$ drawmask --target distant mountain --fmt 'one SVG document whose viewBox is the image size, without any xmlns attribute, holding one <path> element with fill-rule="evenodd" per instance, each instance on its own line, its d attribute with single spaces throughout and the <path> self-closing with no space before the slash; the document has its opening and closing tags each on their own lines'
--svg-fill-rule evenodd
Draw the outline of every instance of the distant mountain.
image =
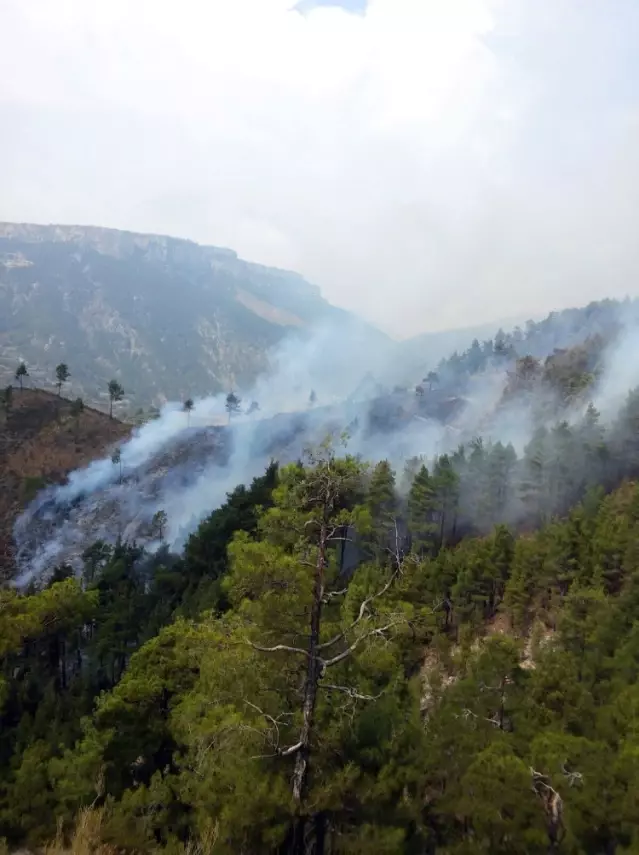
<svg viewBox="0 0 639 855">
<path fill-rule="evenodd" d="M 363 326 L 352 315 L 327 303 L 317 287 L 294 273 L 243 261 L 233 251 L 163 236 L 139 234 L 95 227 L 0 223 L 0 384 L 10 383 L 19 360 L 26 361 L 35 386 L 53 385 L 55 365 L 68 362 L 72 377 L 72 393 L 95 402 L 106 401 L 107 381 L 116 377 L 126 389 L 128 402 L 140 406 L 247 386 L 268 366 L 268 351 L 294 329 L 303 332 L 313 324 L 326 322 L 337 327 Z M 372 343 L 390 342 L 381 332 L 365 326 Z"/>
<path fill-rule="evenodd" d="M 397 347 L 397 363 L 401 365 L 405 382 L 409 385 L 417 383 L 431 371 L 435 371 L 441 387 L 446 386 L 451 394 L 459 394 L 469 377 L 482 372 L 495 363 L 514 366 L 518 358 L 531 357 L 542 361 L 557 355 L 558 351 L 580 347 L 588 342 L 595 351 L 602 351 L 624 329 L 639 327 L 639 300 L 626 298 L 622 300 L 605 299 L 582 306 L 551 312 L 544 318 L 537 320 L 513 320 L 510 324 L 505 320 L 472 328 L 424 334 L 400 343 Z"/>
</svg>

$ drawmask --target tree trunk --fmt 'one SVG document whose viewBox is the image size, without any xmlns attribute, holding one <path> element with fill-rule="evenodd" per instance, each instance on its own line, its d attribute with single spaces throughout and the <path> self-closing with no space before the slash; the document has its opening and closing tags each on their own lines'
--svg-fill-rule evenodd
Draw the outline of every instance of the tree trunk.
<svg viewBox="0 0 639 855">
<path fill-rule="evenodd" d="M 326 844 L 327 818 L 324 813 L 315 814 L 314 820 L 315 832 L 314 851 L 314 855 L 324 855 Z"/>
<path fill-rule="evenodd" d="M 317 651 L 320 635 L 323 596 L 324 592 L 324 574 L 326 557 L 327 523 L 323 520 L 321 526 L 318 553 L 316 565 L 311 612 L 307 670 L 304 688 L 304 697 L 302 710 L 303 716 L 299 742 L 301 748 L 297 751 L 293 779 L 293 798 L 298 807 L 302 803 L 307 779 L 311 740 L 317 696 L 318 685 L 321 674 Z"/>
<path fill-rule="evenodd" d="M 444 506 L 441 512 L 440 525 L 439 540 L 439 544 L 438 553 L 441 552 L 444 546 L 445 533 L 446 515 L 446 511 Z"/>
</svg>

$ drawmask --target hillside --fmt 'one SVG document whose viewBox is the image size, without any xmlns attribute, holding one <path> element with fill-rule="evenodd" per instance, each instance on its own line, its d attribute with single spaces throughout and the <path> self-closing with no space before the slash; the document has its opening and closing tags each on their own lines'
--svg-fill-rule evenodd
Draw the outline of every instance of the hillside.
<svg viewBox="0 0 639 855">
<path fill-rule="evenodd" d="M 167 517 L 163 537 L 172 548 L 180 548 L 201 519 L 224 500 L 227 491 L 248 478 L 258 475 L 273 457 L 281 462 L 298 458 L 309 444 L 320 442 L 327 434 L 348 431 L 349 451 L 376 460 L 387 458 L 400 470 L 417 457 L 431 461 L 449 453 L 468 497 L 476 494 L 473 482 L 507 475 L 508 486 L 496 483 L 491 509 L 461 502 L 456 525 L 461 530 L 480 533 L 501 522 L 517 525 L 549 508 L 563 513 L 588 477 L 579 457 L 572 460 L 570 477 L 564 473 L 565 432 L 558 427 L 565 418 L 574 426 L 581 423 L 589 403 L 608 400 L 602 386 L 618 375 L 607 356 L 618 336 L 621 312 L 630 323 L 635 306 L 608 301 L 550 316 L 544 321 L 528 324 L 526 331 L 500 335 L 441 362 L 438 371 L 414 387 L 385 388 L 370 374 L 345 401 L 309 405 L 304 395 L 298 408 L 280 409 L 279 384 L 288 392 L 289 375 L 269 377 L 268 389 L 257 412 L 235 414 L 230 427 L 222 401 L 196 401 L 191 413 L 168 409 L 123 448 L 121 472 L 97 453 L 89 471 L 75 473 L 69 488 L 44 494 L 28 508 L 15 529 L 17 575 L 21 580 L 47 576 L 63 562 L 79 569 L 83 551 L 97 538 L 113 544 L 120 537 L 152 549 L 157 535 L 151 522 L 159 511 Z M 564 472 L 562 485 L 556 484 L 536 500 L 520 498 L 529 477 L 529 452 L 538 468 Z M 486 460 L 481 464 L 476 439 L 483 435 Z M 601 416 L 608 426 L 620 413 L 607 409 Z M 326 375 L 326 360 L 322 350 L 318 360 Z M 594 428 L 589 421 L 582 426 L 586 433 Z M 623 398 L 631 384 L 620 390 Z M 598 418 L 594 408 L 588 418 Z M 459 450 L 465 446 L 469 459 Z"/>
<path fill-rule="evenodd" d="M 25 361 L 36 386 L 52 385 L 55 365 L 63 361 L 71 366 L 73 397 L 80 395 L 92 402 L 105 402 L 107 381 L 116 377 L 126 389 L 128 401 L 137 407 L 249 385 L 268 365 L 268 351 L 292 331 L 302 331 L 325 321 L 337 328 L 357 323 L 352 316 L 323 300 L 319 289 L 297 274 L 243 261 L 233 251 L 163 236 L 139 234 L 85 226 L 48 226 L 0 223 L 0 385 L 10 382 L 19 359 Z M 382 333 L 368 327 L 365 332 L 376 345 L 388 341 Z"/>
<path fill-rule="evenodd" d="M 36 492 L 47 484 L 62 482 L 70 471 L 84 465 L 130 433 L 130 427 L 86 406 L 81 413 L 75 413 L 71 402 L 46 391 L 27 389 L 20 391 L 14 388 L 10 408 L 4 402 L 0 408 L 0 577 L 11 568 L 12 558 L 11 532 L 16 515 L 35 496 Z"/>
<path fill-rule="evenodd" d="M 15 524 L 17 586 L 0 588 L 0 829 L 10 848 L 38 848 L 59 834 L 52 852 L 80 851 L 253 853 L 267 855 L 438 853 L 616 853 L 637 851 L 637 593 L 639 589 L 639 396 L 634 369 L 618 372 L 637 339 L 633 304 L 602 303 L 556 316 L 454 355 L 415 388 L 383 389 L 369 376 L 348 400 L 332 404 L 306 403 L 301 411 L 237 413 L 223 425 L 203 424 L 212 402 L 196 401 L 192 413 L 169 407 L 134 433 L 114 467 L 108 446 L 127 430 L 100 413 L 71 414 L 71 404 L 48 393 L 14 392 L 5 424 L 6 462 L 16 505 L 33 491 L 35 477 L 61 480 L 74 455 L 88 467 L 71 473 L 64 485 L 40 492 Z M 318 443 L 347 428 L 348 449 Z"/>
<path fill-rule="evenodd" d="M 446 466 L 417 472 L 404 498 L 386 460 L 367 472 L 359 460 L 336 460 L 329 452 L 305 467 L 269 468 L 263 476 L 234 490 L 189 540 L 182 555 L 146 554 L 135 544 L 96 544 L 85 553 L 80 577 L 73 579 L 61 567 L 51 585 L 28 594 L 0 591 L 0 726 L 0 833 L 12 848 L 38 850 L 59 831 L 54 852 L 219 853 L 245 852 L 260 855 L 361 855 L 365 853 L 520 855 L 628 853 L 637 851 L 637 715 L 639 554 L 639 487 L 627 481 L 608 495 L 590 489 L 568 513 L 521 535 L 499 525 L 483 537 L 466 537 L 443 524 L 456 507 L 459 484 Z M 332 534 L 353 523 L 366 533 L 353 574 L 343 575 L 343 549 Z M 474 504 L 491 502 L 491 482 L 482 479 Z M 595 451 L 582 434 L 568 439 L 575 451 Z M 397 549 L 397 519 L 408 528 Z"/>
<path fill-rule="evenodd" d="M 522 317 L 500 318 L 492 322 L 474 326 L 426 332 L 399 342 L 398 353 L 409 368 L 419 370 L 426 366 L 431 367 L 437 364 L 441 359 L 449 357 L 455 351 L 461 352 L 469 348 L 475 338 L 481 341 L 494 337 L 500 329 L 511 329 L 528 320 Z"/>
</svg>

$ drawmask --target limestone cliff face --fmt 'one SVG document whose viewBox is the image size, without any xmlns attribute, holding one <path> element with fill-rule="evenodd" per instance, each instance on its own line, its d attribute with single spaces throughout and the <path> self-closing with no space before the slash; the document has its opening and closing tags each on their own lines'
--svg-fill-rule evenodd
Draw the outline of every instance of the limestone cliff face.
<svg viewBox="0 0 639 855">
<path fill-rule="evenodd" d="M 104 399 L 109 378 L 121 380 L 133 405 L 140 406 L 197 394 L 213 393 L 248 383 L 266 367 L 268 351 L 289 331 L 323 319 L 339 323 L 348 319 L 348 315 L 323 300 L 319 289 L 297 274 L 243 261 L 231 250 L 158 235 L 146 235 L 94 227 L 2 223 L 0 227 L 0 384 L 11 382 L 18 360 L 25 360 L 36 385 L 52 385 L 55 365 L 64 360 L 72 369 L 72 393 L 97 403 Z"/>
</svg>

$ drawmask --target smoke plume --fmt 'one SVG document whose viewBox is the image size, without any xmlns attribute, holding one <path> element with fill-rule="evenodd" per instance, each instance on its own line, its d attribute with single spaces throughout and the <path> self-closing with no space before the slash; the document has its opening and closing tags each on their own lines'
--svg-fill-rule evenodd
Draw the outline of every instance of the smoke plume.
<svg viewBox="0 0 639 855">
<path fill-rule="evenodd" d="M 95 540 L 136 540 L 152 550 L 160 545 L 151 523 L 156 511 L 165 510 L 168 520 L 162 538 L 176 551 L 203 518 L 221 505 L 232 488 L 261 474 L 273 457 L 283 463 L 297 459 L 306 447 L 319 443 L 329 433 L 349 432 L 346 451 L 372 462 L 388 458 L 399 473 L 410 459 L 417 457 L 430 462 L 481 435 L 486 443 L 509 445 L 521 457 L 537 429 L 550 429 L 557 420 L 557 403 L 542 382 L 507 395 L 518 377 L 516 359 L 504 363 L 491 358 L 481 370 L 463 381 L 448 368 L 447 381 L 423 394 L 416 392 L 420 377 L 409 388 L 393 387 L 391 377 L 402 373 L 401 358 L 368 347 L 361 330 L 320 327 L 308 335 L 290 335 L 273 353 L 269 372 L 258 378 L 252 389 L 238 390 L 242 400 L 239 414 L 227 414 L 225 395 L 197 399 L 188 416 L 178 402 L 165 405 L 157 419 L 134 430 L 131 439 L 121 446 L 120 465 L 113 464 L 110 454 L 71 474 L 66 484 L 41 492 L 14 526 L 19 568 L 18 585 L 46 575 L 62 561 L 79 567 L 82 551 Z M 596 403 L 606 424 L 613 421 L 628 393 L 639 381 L 636 359 L 639 343 L 635 313 L 626 311 L 622 327 L 598 356 L 597 376 L 590 389 L 561 411 L 561 417 L 574 425 L 580 424 L 589 401 Z M 557 345 L 587 340 L 593 330 L 600 333 L 596 314 L 577 332 L 572 314 L 552 319 L 551 355 Z M 529 342 L 541 357 L 539 336 Z"/>
</svg>

